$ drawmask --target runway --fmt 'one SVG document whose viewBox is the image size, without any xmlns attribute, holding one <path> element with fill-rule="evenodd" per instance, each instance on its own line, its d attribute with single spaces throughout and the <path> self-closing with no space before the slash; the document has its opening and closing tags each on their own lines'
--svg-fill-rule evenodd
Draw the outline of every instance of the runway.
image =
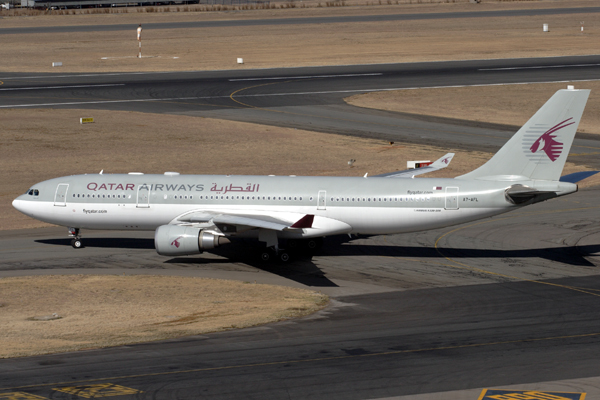
<svg viewBox="0 0 600 400">
<path fill-rule="evenodd" d="M 259 264 L 243 250 L 252 244 L 239 242 L 202 256 L 170 259 L 158 256 L 153 249 L 152 233 L 85 232 L 86 249 L 72 250 L 64 228 L 0 232 L 0 277 L 28 274 L 83 273 L 170 274 L 244 280 L 313 288 L 333 297 L 331 306 L 313 317 L 255 328 L 156 343 L 0 361 L 0 392 L 60 399 L 88 394 L 161 399 L 272 399 L 373 399 L 378 398 L 477 399 L 483 389 L 509 387 L 538 390 L 588 393 L 588 398 L 599 396 L 600 308 L 600 237 L 599 188 L 538 204 L 510 214 L 462 226 L 413 234 L 351 238 L 329 237 L 321 254 L 283 266 Z M 48 107 L 128 110 L 213 117 L 410 142 L 435 139 L 438 145 L 464 149 L 495 151 L 514 133 L 513 127 L 472 124 L 362 109 L 345 105 L 344 96 L 369 91 L 421 87 L 600 79 L 600 56 L 514 60 L 499 60 L 263 70 L 138 74 L 51 75 L 1 74 L 0 108 Z M 600 142 L 591 135 L 579 135 L 571 151 L 584 154 L 574 161 L 598 168 Z"/>
<path fill-rule="evenodd" d="M 237 20 L 235 19 L 215 21 L 183 21 L 167 23 L 145 23 L 145 27 L 151 29 L 175 29 L 208 28 L 239 26 L 301 25 L 312 24 L 328 24 L 396 21 L 429 20 L 455 18 L 486 18 L 534 16 L 547 15 L 563 15 L 589 13 L 600 13 L 600 7 L 574 7 L 572 8 L 560 8 L 538 9 L 508 10 L 456 12 L 422 13 L 387 14 L 381 15 L 339 16 L 320 17 L 278 18 Z M 38 34 L 68 32 L 70 33 L 104 31 L 121 31 L 133 29 L 131 24 L 109 24 L 105 25 L 85 25 L 29 27 L 23 28 L 0 28 L 0 35 L 21 34 L 29 34 L 34 33 Z"/>
</svg>

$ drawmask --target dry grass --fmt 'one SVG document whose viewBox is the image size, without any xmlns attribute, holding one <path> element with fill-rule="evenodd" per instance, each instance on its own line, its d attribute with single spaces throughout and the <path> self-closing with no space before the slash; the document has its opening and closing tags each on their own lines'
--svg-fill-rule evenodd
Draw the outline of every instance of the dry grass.
<svg viewBox="0 0 600 400">
<path fill-rule="evenodd" d="M 104 15 L 48 16 L 2 19 L 3 27 L 58 25 L 131 24 L 130 31 L 111 31 L 71 33 L 55 33 L 50 35 L 26 34 L 3 36 L 3 55 L 0 59 L 0 72 L 115 72 L 206 70 L 241 68 L 256 68 L 426 61 L 510 57 L 555 56 L 596 54 L 600 35 L 600 14 L 581 14 L 504 18 L 477 18 L 355 23 L 345 24 L 272 25 L 213 28 L 169 29 L 143 29 L 143 59 L 137 59 L 138 49 L 136 30 L 138 23 L 228 20 L 343 15 L 378 14 L 405 12 L 433 12 L 522 8 L 523 2 L 514 3 L 446 4 L 411 6 L 353 7 L 250 11 L 231 13 L 165 13 Z M 580 0 L 575 2 L 527 2 L 528 7 L 559 7 L 595 4 L 589 1 Z M 550 33 L 541 32 L 543 23 L 550 23 Z M 585 35 L 580 33 L 580 20 L 586 23 Z M 64 67 L 52 68 L 52 62 L 61 61 Z M 242 66 L 236 63 L 238 56 L 246 61 Z"/>
<path fill-rule="evenodd" d="M 0 358 L 70 351 L 152 341 L 253 326 L 311 314 L 325 306 L 328 301 L 326 296 L 305 290 L 268 285 L 208 279 L 158 276 L 76 276 L 17 277 L 0 279 L 0 342 Z M 42 320 L 55 313 L 59 319 Z"/>
<path fill-rule="evenodd" d="M 559 89 L 566 89 L 569 83 L 559 83 L 527 84 L 453 88 L 442 88 L 377 92 L 353 96 L 345 99 L 347 103 L 361 107 L 466 120 L 521 126 Z M 583 116 L 578 131 L 600 135 L 600 81 L 573 82 L 577 89 L 591 89 L 590 96 Z"/>
</svg>

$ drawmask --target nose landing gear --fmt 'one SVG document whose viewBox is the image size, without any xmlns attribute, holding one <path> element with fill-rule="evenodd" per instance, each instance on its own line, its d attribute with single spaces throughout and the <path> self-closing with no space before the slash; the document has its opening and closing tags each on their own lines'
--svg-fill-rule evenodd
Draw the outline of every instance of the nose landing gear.
<svg viewBox="0 0 600 400">
<path fill-rule="evenodd" d="M 80 236 L 79 235 L 79 228 L 74 228 L 68 227 L 69 232 L 69 236 L 72 237 L 71 244 L 72 248 L 78 249 L 83 247 L 83 244 Z"/>
</svg>

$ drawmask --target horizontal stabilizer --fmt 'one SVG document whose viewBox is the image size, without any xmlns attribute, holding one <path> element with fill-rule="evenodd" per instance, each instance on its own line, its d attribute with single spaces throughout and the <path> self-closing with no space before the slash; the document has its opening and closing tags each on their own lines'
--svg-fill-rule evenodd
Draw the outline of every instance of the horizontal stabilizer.
<svg viewBox="0 0 600 400">
<path fill-rule="evenodd" d="M 565 182 L 576 183 L 587 178 L 592 176 L 596 174 L 600 171 L 580 171 L 582 172 L 578 172 L 563 176 L 560 179 L 561 182 Z"/>
<path fill-rule="evenodd" d="M 414 176 L 423 174 L 435 171 L 441 169 L 446 168 L 450 163 L 454 157 L 454 153 L 448 153 L 442 157 L 434 162 L 430 165 L 419 168 L 393 172 L 377 175 L 375 177 L 400 178 L 413 178 Z"/>
</svg>

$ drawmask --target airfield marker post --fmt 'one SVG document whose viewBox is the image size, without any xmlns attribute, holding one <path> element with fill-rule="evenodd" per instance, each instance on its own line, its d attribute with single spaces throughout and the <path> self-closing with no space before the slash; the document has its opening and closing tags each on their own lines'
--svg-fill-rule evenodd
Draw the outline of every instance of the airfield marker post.
<svg viewBox="0 0 600 400">
<path fill-rule="evenodd" d="M 137 38 L 139 45 L 139 49 L 138 58 L 142 59 L 142 44 L 141 39 L 142 27 L 140 23 L 137 29 Z"/>
</svg>

